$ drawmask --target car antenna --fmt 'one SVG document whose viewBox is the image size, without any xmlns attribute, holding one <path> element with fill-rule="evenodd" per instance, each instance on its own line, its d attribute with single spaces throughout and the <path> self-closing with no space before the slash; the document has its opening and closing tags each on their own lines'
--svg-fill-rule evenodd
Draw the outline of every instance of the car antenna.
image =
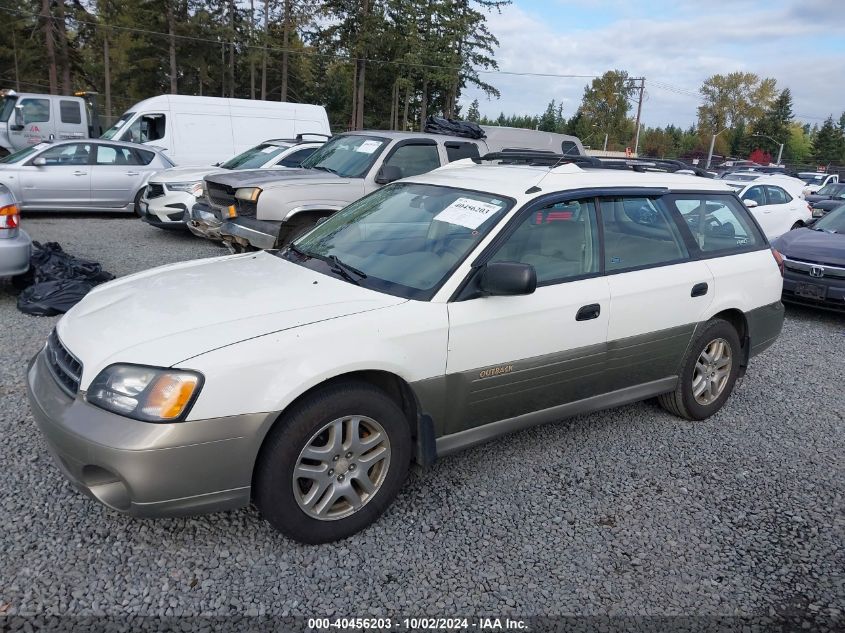
<svg viewBox="0 0 845 633">
<path fill-rule="evenodd" d="M 528 188 L 525 192 L 527 194 L 537 193 L 537 192 L 541 191 L 540 185 L 543 180 L 550 174 L 553 169 L 560 165 L 573 149 L 577 149 L 577 146 L 573 144 L 567 151 L 562 154 L 556 163 L 549 168 L 548 172 L 542 175 L 540 179 L 532 186 Z"/>
</svg>

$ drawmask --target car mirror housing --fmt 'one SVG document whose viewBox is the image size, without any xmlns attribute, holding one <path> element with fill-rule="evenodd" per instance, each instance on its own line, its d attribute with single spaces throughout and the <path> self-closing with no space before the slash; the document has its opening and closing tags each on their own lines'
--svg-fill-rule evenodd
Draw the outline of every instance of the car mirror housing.
<svg viewBox="0 0 845 633">
<path fill-rule="evenodd" d="M 392 165 L 382 165 L 374 179 L 377 184 L 387 184 L 395 181 L 401 179 L 402 176 L 400 168 Z"/>
<path fill-rule="evenodd" d="M 747 208 L 753 208 L 758 206 L 758 205 L 757 201 L 751 199 L 747 199 L 742 201 Z"/>
<path fill-rule="evenodd" d="M 492 262 L 487 264 L 481 274 L 479 285 L 482 292 L 489 296 L 506 296 L 525 295 L 533 293 L 537 286 L 536 269 L 531 265 L 518 262 Z"/>
<path fill-rule="evenodd" d="M 32 165 L 37 167 L 46 166 L 47 162 L 45 158 L 43 157 L 37 157 L 32 160 Z"/>
</svg>

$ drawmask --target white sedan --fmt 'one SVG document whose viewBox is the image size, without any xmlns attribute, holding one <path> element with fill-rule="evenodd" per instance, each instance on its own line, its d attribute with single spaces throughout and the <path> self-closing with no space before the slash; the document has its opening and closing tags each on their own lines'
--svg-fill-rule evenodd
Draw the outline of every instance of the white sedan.
<svg viewBox="0 0 845 633">
<path fill-rule="evenodd" d="M 812 218 L 812 212 L 808 203 L 793 192 L 788 192 L 780 177 L 760 178 L 750 181 L 727 181 L 734 190 L 758 222 L 769 240 L 773 239 L 793 229 L 799 228 L 809 223 Z"/>
</svg>

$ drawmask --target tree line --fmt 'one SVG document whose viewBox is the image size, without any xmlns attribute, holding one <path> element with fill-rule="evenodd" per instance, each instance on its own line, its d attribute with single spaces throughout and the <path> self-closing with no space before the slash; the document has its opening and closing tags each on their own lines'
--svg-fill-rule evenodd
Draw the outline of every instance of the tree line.
<svg viewBox="0 0 845 633">
<path fill-rule="evenodd" d="M 792 93 L 789 88 L 778 89 L 776 79 L 759 77 L 752 73 L 735 72 L 725 75 L 715 75 L 705 80 L 699 90 L 702 102 L 698 109 L 698 123 L 685 129 L 672 124 L 661 127 L 642 127 L 639 140 L 639 154 L 647 156 L 665 158 L 707 158 L 712 135 L 716 135 L 714 154 L 724 157 L 751 158 L 764 163 L 774 162 L 783 143 L 782 160 L 795 164 L 845 165 L 845 111 L 836 121 L 831 114 L 820 126 L 799 122 L 794 114 Z M 580 105 L 570 117 L 565 116 L 562 103 L 550 102 L 543 113 L 532 115 L 499 115 L 493 119 L 481 114 L 478 100 L 473 101 L 467 111 L 467 118 L 482 124 L 521 127 L 575 135 L 593 149 L 620 151 L 633 146 L 635 122 L 632 116 L 636 87 L 626 71 L 611 69 L 585 87 Z"/>
<path fill-rule="evenodd" d="M 487 25 L 487 16 L 511 0 L 163 0 L 6 0 L 0 13 L 8 26 L 0 31 L 0 86 L 26 91 L 68 94 L 81 90 L 99 92 L 104 117 L 112 121 L 135 102 L 157 94 L 172 93 L 276 100 L 325 104 L 335 129 L 387 128 L 416 129 L 430 112 L 456 116 L 461 91 L 471 85 L 496 98 L 499 91 L 481 77 L 480 71 L 497 69 L 493 54 L 498 41 Z"/>
</svg>

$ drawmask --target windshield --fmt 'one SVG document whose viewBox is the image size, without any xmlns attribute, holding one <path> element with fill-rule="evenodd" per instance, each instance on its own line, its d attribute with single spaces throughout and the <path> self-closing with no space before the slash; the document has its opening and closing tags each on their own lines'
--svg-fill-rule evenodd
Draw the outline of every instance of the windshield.
<svg viewBox="0 0 845 633">
<path fill-rule="evenodd" d="M 813 230 L 821 230 L 841 234 L 845 234 L 845 204 L 831 211 L 812 225 Z"/>
<path fill-rule="evenodd" d="M 49 146 L 49 143 L 39 143 L 39 144 L 26 147 L 0 159 L 0 164 L 10 164 L 23 161 L 36 152 Z"/>
<path fill-rule="evenodd" d="M 0 122 L 4 122 L 8 121 L 14 108 L 17 98 L 16 96 L 8 96 L 3 99 L 2 105 L 0 105 Z"/>
<path fill-rule="evenodd" d="M 845 197 L 845 185 L 840 184 L 836 183 L 831 183 L 821 188 L 817 193 L 818 195 L 838 197 Z"/>
<path fill-rule="evenodd" d="M 512 205 L 512 201 L 492 195 L 448 187 L 411 183 L 397 183 L 381 189 L 350 205 L 315 228 L 295 243 L 294 249 L 282 252 L 286 258 L 324 272 L 332 269 L 331 256 L 365 277 L 356 276 L 355 281 L 365 287 L 410 299 L 429 300 L 453 271 L 495 225 Z"/>
<path fill-rule="evenodd" d="M 221 168 L 235 170 L 260 168 L 270 160 L 290 148 L 290 144 L 277 145 L 275 144 L 262 143 L 228 160 L 220 165 Z"/>
<path fill-rule="evenodd" d="M 798 176 L 799 178 L 809 185 L 821 184 L 825 177 L 825 175 L 812 173 L 799 173 Z"/>
<path fill-rule="evenodd" d="M 318 149 L 301 164 L 303 168 L 323 170 L 335 173 L 342 177 L 363 178 L 384 148 L 388 140 L 380 137 L 360 135 L 335 136 Z"/>
<path fill-rule="evenodd" d="M 113 139 L 118 133 L 125 124 L 130 119 L 134 116 L 134 112 L 127 112 L 121 116 L 119 120 L 110 128 L 102 134 L 101 138 L 108 139 Z"/>
</svg>

